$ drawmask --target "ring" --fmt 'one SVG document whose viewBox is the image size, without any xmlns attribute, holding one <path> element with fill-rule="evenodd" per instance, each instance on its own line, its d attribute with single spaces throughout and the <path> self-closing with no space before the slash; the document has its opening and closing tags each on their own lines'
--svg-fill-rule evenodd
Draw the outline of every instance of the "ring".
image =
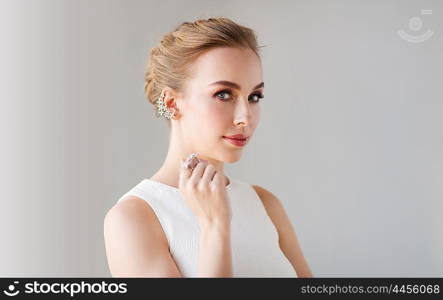
<svg viewBox="0 0 443 300">
<path fill-rule="evenodd" d="M 192 169 L 199 163 L 199 159 L 197 157 L 198 153 L 193 153 L 184 163 L 184 167 L 189 168 L 187 169 Z"/>
</svg>

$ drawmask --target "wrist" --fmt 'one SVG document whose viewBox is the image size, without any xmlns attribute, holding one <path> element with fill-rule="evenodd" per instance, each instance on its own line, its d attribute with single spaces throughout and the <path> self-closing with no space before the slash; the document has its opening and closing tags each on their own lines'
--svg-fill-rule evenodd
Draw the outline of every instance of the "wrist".
<svg viewBox="0 0 443 300">
<path fill-rule="evenodd" d="M 219 231 L 221 232 L 226 231 L 230 231 L 230 221 L 224 220 L 208 220 L 200 222 L 200 226 L 202 230 L 213 231 Z"/>
</svg>

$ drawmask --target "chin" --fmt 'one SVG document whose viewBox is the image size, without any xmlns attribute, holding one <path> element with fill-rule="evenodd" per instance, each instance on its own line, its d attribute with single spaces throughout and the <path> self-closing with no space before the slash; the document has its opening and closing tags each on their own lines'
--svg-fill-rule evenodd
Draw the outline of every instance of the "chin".
<svg viewBox="0 0 443 300">
<path fill-rule="evenodd" d="M 244 151 L 231 151 L 233 152 L 225 155 L 224 155 L 222 160 L 221 161 L 228 163 L 234 163 L 240 160 L 242 155 L 242 152 Z"/>
</svg>

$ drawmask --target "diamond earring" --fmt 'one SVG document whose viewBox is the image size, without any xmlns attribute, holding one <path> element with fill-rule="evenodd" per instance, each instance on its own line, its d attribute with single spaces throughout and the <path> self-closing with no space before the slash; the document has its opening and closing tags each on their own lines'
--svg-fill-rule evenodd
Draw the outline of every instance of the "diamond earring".
<svg viewBox="0 0 443 300">
<path fill-rule="evenodd" d="M 162 94 L 156 101 L 155 103 L 157 108 L 156 113 L 156 117 L 164 116 L 166 119 L 170 120 L 170 119 L 175 117 L 175 111 L 172 111 L 168 109 L 165 102 L 164 103 L 165 94 Z"/>
</svg>

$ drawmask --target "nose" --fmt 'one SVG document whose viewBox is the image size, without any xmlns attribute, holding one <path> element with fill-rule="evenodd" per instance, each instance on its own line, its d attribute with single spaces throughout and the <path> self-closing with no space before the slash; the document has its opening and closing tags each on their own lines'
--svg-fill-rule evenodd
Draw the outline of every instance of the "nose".
<svg viewBox="0 0 443 300">
<path fill-rule="evenodd" d="M 248 125 L 250 116 L 250 110 L 248 101 L 246 99 L 246 104 L 244 104 L 244 101 L 238 101 L 236 106 L 235 113 L 234 123 L 236 126 L 240 126 L 245 127 Z"/>
</svg>

